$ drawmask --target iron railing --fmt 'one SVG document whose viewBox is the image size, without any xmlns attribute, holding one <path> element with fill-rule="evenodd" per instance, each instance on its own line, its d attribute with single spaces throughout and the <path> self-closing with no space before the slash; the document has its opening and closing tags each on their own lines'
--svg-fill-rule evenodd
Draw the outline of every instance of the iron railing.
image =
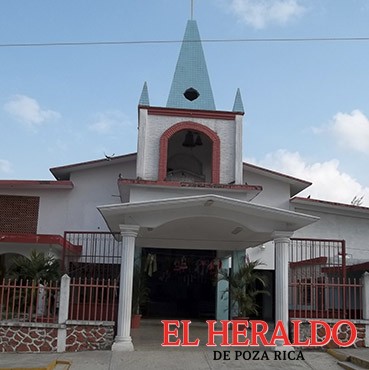
<svg viewBox="0 0 369 370">
<path fill-rule="evenodd" d="M 57 323 L 60 305 L 63 304 L 60 300 L 60 282 L 38 283 L 34 281 L 12 280 L 7 280 L 3 279 L 0 283 L 0 321 L 12 322 L 47 323 Z M 68 320 L 99 321 L 116 321 L 119 287 L 116 280 L 86 279 L 77 279 L 73 278 L 70 282 L 68 316 Z"/>
<path fill-rule="evenodd" d="M 58 318 L 57 314 L 59 302 L 59 282 L 45 282 L 41 283 L 27 280 L 9 280 L 3 279 L 0 283 L 0 321 L 33 322 L 41 322 L 56 323 Z"/>
<path fill-rule="evenodd" d="M 309 318 L 344 319 L 362 319 L 362 295 L 363 285 L 361 279 L 347 276 L 346 253 L 345 240 L 296 239 L 291 239 L 289 253 L 289 312 L 290 318 Z"/>
<path fill-rule="evenodd" d="M 122 245 L 121 247 L 120 234 L 116 234 L 108 232 L 64 232 L 64 242 L 83 247 L 80 255 L 73 254 L 66 246 L 63 249 L 63 271 L 72 277 L 79 278 L 110 279 L 119 279 Z"/>
<path fill-rule="evenodd" d="M 116 280 L 92 279 L 82 278 L 76 279 L 71 279 L 70 288 L 69 315 L 70 320 L 106 321 L 116 321 L 117 315 L 117 308 L 119 291 L 119 287 Z"/>
</svg>

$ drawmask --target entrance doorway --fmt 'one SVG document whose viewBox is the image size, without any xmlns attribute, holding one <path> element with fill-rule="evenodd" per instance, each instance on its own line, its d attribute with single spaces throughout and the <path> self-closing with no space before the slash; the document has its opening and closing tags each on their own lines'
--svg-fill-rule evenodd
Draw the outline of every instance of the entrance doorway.
<svg viewBox="0 0 369 370">
<path fill-rule="evenodd" d="M 216 251 L 200 250 L 186 250 L 170 249 L 144 248 L 142 251 L 142 266 L 143 272 L 147 278 L 147 286 L 149 289 L 149 298 L 143 313 L 145 317 L 157 317 L 165 319 L 211 319 L 215 318 L 216 297 L 216 288 L 220 259 L 216 258 Z"/>
</svg>

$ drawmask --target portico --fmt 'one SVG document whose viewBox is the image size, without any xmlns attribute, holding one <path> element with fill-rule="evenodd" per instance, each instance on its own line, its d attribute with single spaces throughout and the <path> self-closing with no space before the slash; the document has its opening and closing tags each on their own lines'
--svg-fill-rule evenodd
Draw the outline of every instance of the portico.
<svg viewBox="0 0 369 370">
<path fill-rule="evenodd" d="M 111 231 L 115 233 L 119 231 L 123 241 L 122 246 L 121 284 L 119 305 L 118 332 L 113 350 L 134 350 L 130 334 L 130 325 L 134 255 L 135 247 L 175 248 L 180 249 L 210 249 L 229 252 L 240 250 L 259 245 L 271 240 L 275 240 L 276 252 L 276 296 L 282 299 L 277 299 L 276 312 L 276 320 L 282 320 L 287 326 L 288 318 L 288 246 L 289 238 L 295 230 L 315 222 L 317 218 L 312 216 L 281 209 L 256 204 L 223 196 L 210 194 L 200 195 L 103 206 L 98 207 Z"/>
</svg>

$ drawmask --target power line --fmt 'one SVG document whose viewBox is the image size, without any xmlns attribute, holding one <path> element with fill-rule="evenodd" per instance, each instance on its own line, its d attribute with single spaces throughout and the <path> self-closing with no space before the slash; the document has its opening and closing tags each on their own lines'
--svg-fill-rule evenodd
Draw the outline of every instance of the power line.
<svg viewBox="0 0 369 370">
<path fill-rule="evenodd" d="M 276 42 L 284 43 L 289 42 L 299 43 L 306 42 L 358 42 L 369 41 L 369 37 L 312 37 L 310 38 L 258 38 L 224 39 L 207 39 L 190 41 L 192 40 L 151 40 L 109 41 L 62 42 L 28 43 L 4 43 L 0 44 L 1 48 L 33 47 L 48 47 L 71 46 L 87 46 L 132 45 L 159 44 L 173 44 L 185 42 L 219 43 L 245 43 L 247 42 L 252 43 L 263 42 L 261 43 Z"/>
</svg>

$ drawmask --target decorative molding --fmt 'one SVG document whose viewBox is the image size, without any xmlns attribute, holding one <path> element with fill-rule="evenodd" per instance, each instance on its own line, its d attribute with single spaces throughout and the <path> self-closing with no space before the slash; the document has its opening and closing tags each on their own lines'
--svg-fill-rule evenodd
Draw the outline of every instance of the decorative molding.
<svg viewBox="0 0 369 370">
<path fill-rule="evenodd" d="M 258 185 L 248 185 L 228 184 L 196 182 L 169 181 L 164 180 L 158 181 L 153 180 L 133 179 L 119 179 L 117 184 L 126 185 L 142 185 L 155 186 L 176 187 L 193 188 L 216 189 L 234 190 L 243 191 L 261 191 L 263 190 L 262 186 Z"/>
<path fill-rule="evenodd" d="M 239 113 L 224 111 L 213 111 L 203 110 L 183 109 L 175 108 L 153 107 L 148 108 L 148 114 L 150 115 L 169 116 L 184 117 L 199 118 L 212 119 L 227 120 L 231 121 L 235 120 L 237 115 L 244 115 L 243 113 Z M 139 108 L 144 108 L 143 106 Z"/>
</svg>

